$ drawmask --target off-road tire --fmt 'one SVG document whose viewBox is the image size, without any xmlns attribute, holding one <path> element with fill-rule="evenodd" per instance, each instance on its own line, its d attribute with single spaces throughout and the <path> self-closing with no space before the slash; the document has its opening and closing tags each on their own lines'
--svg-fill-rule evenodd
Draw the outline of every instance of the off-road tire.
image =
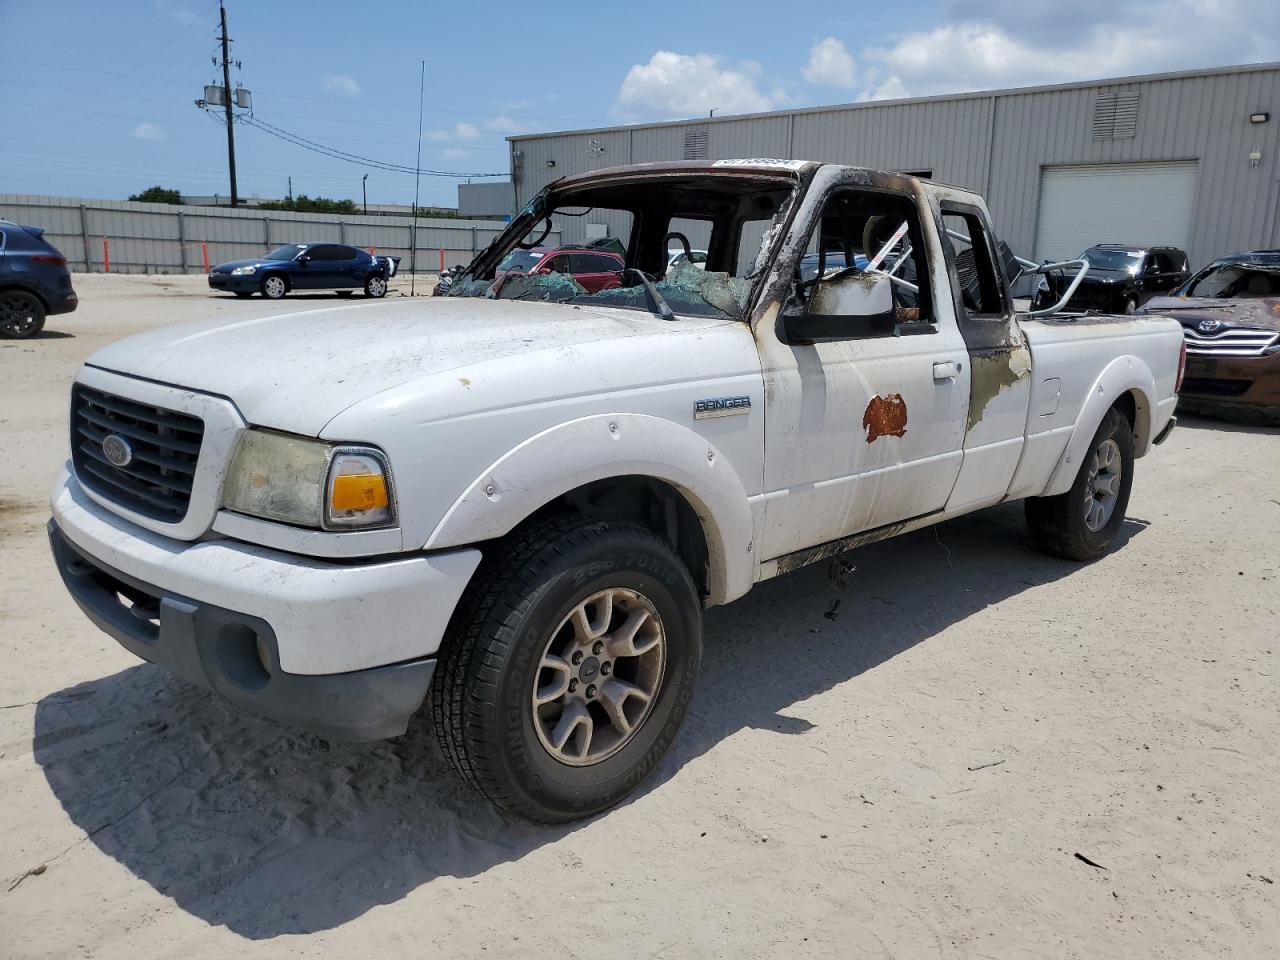
<svg viewBox="0 0 1280 960">
<path fill-rule="evenodd" d="M 288 293 L 289 283 L 278 274 L 269 274 L 261 280 L 260 287 L 263 296 L 268 299 L 277 300 L 281 299 Z M 279 281 L 278 284 L 272 281 Z"/>
<path fill-rule="evenodd" d="M 0 292 L 0 338 L 24 339 L 36 336 L 45 327 L 46 311 L 44 305 L 38 297 L 24 290 L 11 289 Z"/>
<path fill-rule="evenodd" d="M 501 809 L 537 822 L 569 822 L 607 809 L 631 792 L 651 773 L 674 740 L 693 695 L 703 647 L 700 597 L 688 570 L 668 543 L 643 527 L 627 522 L 569 518 L 544 523 L 496 543 L 486 556 L 458 606 L 442 644 L 430 698 L 434 724 L 444 754 L 461 779 Z M 649 600 L 661 619 L 667 646 L 662 676 L 648 713 L 617 752 L 589 766 L 571 766 L 555 758 L 539 739 L 530 703 L 543 653 L 558 625 L 584 599 L 612 586 L 637 591 Z"/>
<path fill-rule="evenodd" d="M 1133 480 L 1134 443 L 1132 426 L 1125 415 L 1113 407 L 1107 413 L 1083 456 L 1071 489 L 1062 495 L 1025 500 L 1025 515 L 1033 538 L 1041 549 L 1048 553 L 1068 559 L 1083 561 L 1097 559 L 1109 550 L 1124 520 Z M 1116 502 L 1108 522 L 1095 532 L 1089 529 L 1085 521 L 1087 500 L 1092 497 L 1090 486 L 1090 470 L 1094 452 L 1108 440 L 1114 440 L 1120 452 L 1121 473 Z"/>
</svg>

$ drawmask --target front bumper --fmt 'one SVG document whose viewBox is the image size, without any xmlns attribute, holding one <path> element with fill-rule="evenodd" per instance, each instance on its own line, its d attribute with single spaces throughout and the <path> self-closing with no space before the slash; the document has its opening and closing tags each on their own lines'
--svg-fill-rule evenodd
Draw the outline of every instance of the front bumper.
<svg viewBox="0 0 1280 960">
<path fill-rule="evenodd" d="M 211 289 L 227 292 L 258 292 L 261 278 L 256 274 L 234 276 L 230 274 L 210 273 L 208 277 L 208 283 Z"/>
<path fill-rule="evenodd" d="M 480 557 L 476 549 L 413 555 L 391 561 L 331 563 L 225 540 L 180 542 L 145 531 L 90 501 L 65 472 L 54 492 L 49 534 L 56 565 L 69 592 L 90 620 L 136 656 L 165 667 L 179 677 L 220 694 L 242 708 L 300 726 L 333 740 L 368 740 L 400 735 L 426 695 L 445 627 Z"/>
<path fill-rule="evenodd" d="M 1226 406 L 1248 406 L 1280 409 L 1280 353 L 1269 356 L 1237 358 L 1198 356 L 1189 356 L 1180 397 L 1189 401 Z"/>
</svg>

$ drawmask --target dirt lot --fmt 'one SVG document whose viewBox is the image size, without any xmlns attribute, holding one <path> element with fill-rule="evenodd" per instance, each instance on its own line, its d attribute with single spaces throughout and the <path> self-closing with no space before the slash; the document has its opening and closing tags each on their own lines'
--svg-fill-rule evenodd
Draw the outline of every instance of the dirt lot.
<svg viewBox="0 0 1280 960">
<path fill-rule="evenodd" d="M 66 389 L 77 365 L 102 343 L 157 325 L 211 314 L 231 318 L 328 306 L 330 297 L 271 303 L 207 297 L 202 278 L 76 278 L 84 306 L 34 342 L 0 341 L 0 557 L 0 956 L 149 958 L 222 956 L 759 957 L 1264 957 L 1280 953 L 1280 431 L 1187 421 L 1139 467 L 1127 524 L 1116 552 L 1088 567 L 1048 559 L 1031 549 L 1015 504 L 862 550 L 843 592 L 818 568 L 772 582 L 709 616 L 703 678 L 691 720 L 656 778 L 625 806 L 572 828 L 542 829 L 501 819 L 451 781 L 423 723 L 397 742 L 342 747 L 242 714 L 134 659 L 83 619 L 58 583 L 45 543 L 46 489 L 65 452 Z M 842 597 L 838 619 L 823 616 Z"/>
</svg>

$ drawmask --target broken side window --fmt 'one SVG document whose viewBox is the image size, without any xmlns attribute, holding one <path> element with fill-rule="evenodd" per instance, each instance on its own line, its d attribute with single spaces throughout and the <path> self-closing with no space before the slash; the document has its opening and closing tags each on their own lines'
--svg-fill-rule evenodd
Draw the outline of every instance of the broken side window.
<svg viewBox="0 0 1280 960">
<path fill-rule="evenodd" d="M 946 242 L 951 248 L 961 296 L 962 305 L 967 317 L 1003 317 L 1007 311 L 1004 294 L 1004 288 L 999 276 L 990 235 L 977 209 L 944 203 L 942 209 L 942 220 Z"/>
<path fill-rule="evenodd" d="M 816 226 L 795 269 L 794 296 L 786 311 L 792 316 L 811 319 L 809 335 L 815 339 L 848 339 L 908 333 L 936 333 L 923 236 L 915 203 L 908 196 L 863 188 L 839 188 L 826 199 Z"/>
</svg>

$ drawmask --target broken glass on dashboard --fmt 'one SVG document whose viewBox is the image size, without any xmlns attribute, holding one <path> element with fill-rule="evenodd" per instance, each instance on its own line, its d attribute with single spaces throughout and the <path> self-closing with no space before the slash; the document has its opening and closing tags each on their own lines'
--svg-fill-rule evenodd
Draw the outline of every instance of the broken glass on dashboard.
<svg viewBox="0 0 1280 960">
<path fill-rule="evenodd" d="M 785 176 L 696 173 L 657 177 L 621 177 L 559 190 L 548 188 L 526 206 L 502 235 L 469 266 L 447 295 L 575 304 L 642 310 L 670 319 L 685 315 L 746 319 L 754 283 L 763 271 L 797 186 L 789 170 Z M 690 257 L 672 257 L 672 239 L 682 248 L 706 247 L 705 259 L 695 266 Z M 601 250 L 618 257 L 614 271 L 602 254 L 593 259 L 579 254 Z M 575 233 L 590 235 L 604 231 L 607 236 L 570 243 L 567 239 Z M 535 251 L 542 255 L 532 262 L 526 255 Z"/>
</svg>

